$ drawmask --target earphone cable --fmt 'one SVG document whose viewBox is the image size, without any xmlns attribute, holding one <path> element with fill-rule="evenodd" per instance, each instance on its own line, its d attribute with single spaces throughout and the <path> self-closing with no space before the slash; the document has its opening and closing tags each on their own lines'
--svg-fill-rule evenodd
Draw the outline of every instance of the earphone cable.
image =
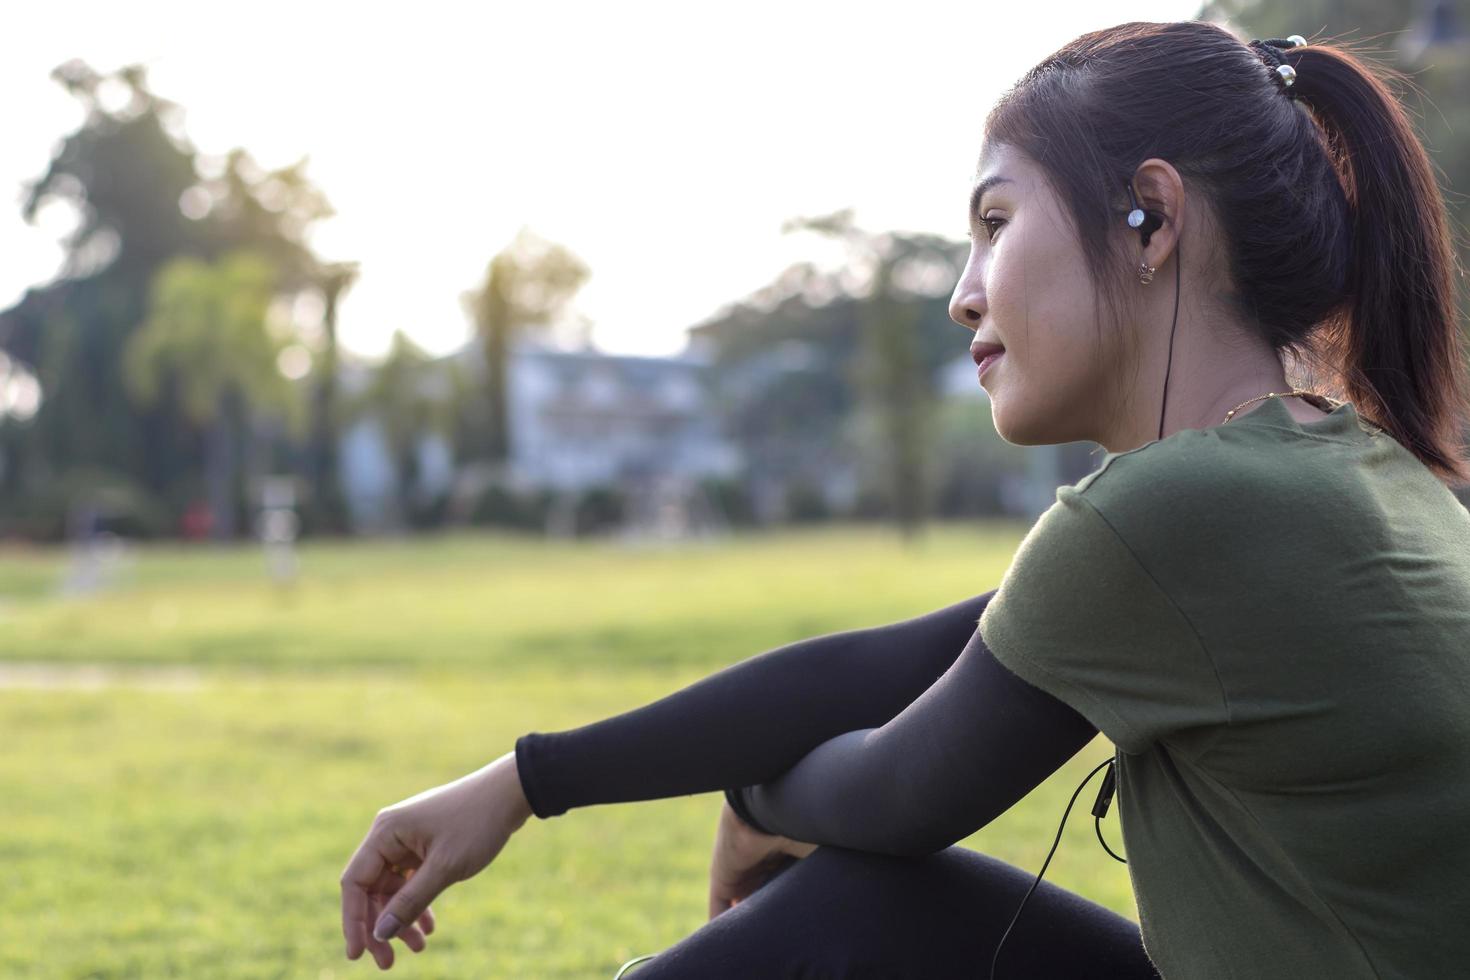
<svg viewBox="0 0 1470 980">
<path fill-rule="evenodd" d="M 1176 241 L 1174 259 L 1176 263 L 1176 286 L 1173 319 L 1170 338 L 1168 357 L 1168 365 L 1164 385 L 1163 404 L 1161 408 L 1161 416 L 1159 434 L 1158 439 L 1163 440 L 1164 420 L 1167 403 L 1167 392 L 1169 376 L 1172 369 L 1172 352 L 1177 321 L 1180 297 L 1180 282 L 1182 261 L 1180 243 Z"/>
<path fill-rule="evenodd" d="M 1070 810 L 1084 787 L 1099 770 L 1114 765 L 1115 759 L 1111 757 L 1091 770 L 1074 792 L 1061 820 L 1056 837 L 1036 879 L 1031 885 L 998 943 L 992 959 L 989 977 L 993 980 L 1000 950 L 1029 898 L 1039 885 L 1059 844 Z M 1098 799 L 1093 808 L 1098 835 L 1101 842 L 1100 818 L 1106 811 L 1112 795 L 1114 772 L 1110 769 L 1101 786 Z M 1117 860 L 1128 863 L 1115 854 L 1103 843 L 1105 850 Z"/>
</svg>

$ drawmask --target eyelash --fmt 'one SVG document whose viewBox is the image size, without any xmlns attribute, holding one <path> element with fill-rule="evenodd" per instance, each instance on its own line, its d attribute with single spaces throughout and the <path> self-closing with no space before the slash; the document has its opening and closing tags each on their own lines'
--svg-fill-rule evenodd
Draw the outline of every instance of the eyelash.
<svg viewBox="0 0 1470 980">
<path fill-rule="evenodd" d="M 990 218 L 982 218 L 978 221 L 987 228 L 987 241 L 993 242 L 996 233 L 998 232 L 998 228 L 990 231 L 991 225 L 1003 225 L 1006 219 Z M 967 235 L 973 240 L 973 234 L 972 232 Z"/>
</svg>

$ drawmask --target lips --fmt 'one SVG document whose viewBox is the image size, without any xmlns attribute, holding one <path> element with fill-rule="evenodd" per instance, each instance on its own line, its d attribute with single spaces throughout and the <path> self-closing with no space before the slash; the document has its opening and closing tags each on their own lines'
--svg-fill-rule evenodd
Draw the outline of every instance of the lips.
<svg viewBox="0 0 1470 980">
<path fill-rule="evenodd" d="M 1004 351 L 1004 346 L 997 344 L 977 344 L 970 347 L 974 362 L 978 365 L 988 356 Z"/>
</svg>

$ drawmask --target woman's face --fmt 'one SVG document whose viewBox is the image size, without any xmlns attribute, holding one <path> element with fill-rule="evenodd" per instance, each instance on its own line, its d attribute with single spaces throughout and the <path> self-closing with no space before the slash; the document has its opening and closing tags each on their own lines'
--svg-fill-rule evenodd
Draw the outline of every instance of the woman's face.
<svg viewBox="0 0 1470 980">
<path fill-rule="evenodd" d="M 1107 375 L 1112 352 L 1098 349 L 1095 291 L 1069 218 L 1033 160 L 1004 143 L 986 143 L 981 151 L 976 190 L 982 189 L 969 216 L 972 242 L 966 267 L 951 297 L 951 319 L 975 332 L 972 343 L 1001 344 L 1006 352 L 987 366 L 979 382 L 990 396 L 995 429 L 1005 441 L 1019 445 L 1057 444 L 1098 438 L 1095 434 L 1112 406 L 1106 402 L 1123 386 Z"/>
</svg>

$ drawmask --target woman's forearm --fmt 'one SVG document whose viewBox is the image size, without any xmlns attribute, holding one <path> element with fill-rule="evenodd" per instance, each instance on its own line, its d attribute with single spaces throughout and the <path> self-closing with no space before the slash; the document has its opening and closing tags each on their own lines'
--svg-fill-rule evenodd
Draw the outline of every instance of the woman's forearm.
<svg viewBox="0 0 1470 980">
<path fill-rule="evenodd" d="M 1098 731 L 1087 719 L 1063 702 L 1020 679 L 995 660 L 977 630 L 957 661 L 928 689 L 885 725 L 842 733 L 816 747 L 777 779 L 733 791 L 732 807 L 760 830 L 805 842 L 907 856 L 930 854 L 963 839 L 1002 813 L 1091 741 Z"/>
<path fill-rule="evenodd" d="M 521 735 L 515 746 L 518 772 L 534 814 L 545 819 L 579 806 L 688 795 L 763 782 L 778 775 L 826 740 L 850 730 L 881 726 L 904 709 L 952 665 L 972 635 L 994 590 L 926 614 L 884 626 L 844 631 L 802 640 L 757 654 L 648 705 L 571 730 Z"/>
</svg>

